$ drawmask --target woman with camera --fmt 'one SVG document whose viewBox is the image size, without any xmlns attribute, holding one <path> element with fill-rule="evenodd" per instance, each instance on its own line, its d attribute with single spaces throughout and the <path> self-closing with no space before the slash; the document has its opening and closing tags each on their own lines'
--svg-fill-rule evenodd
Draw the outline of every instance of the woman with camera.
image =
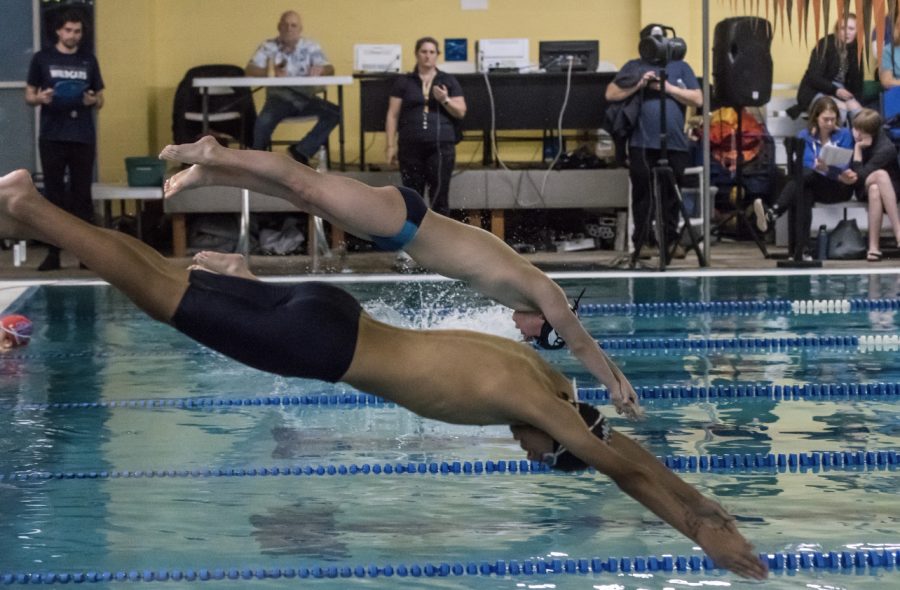
<svg viewBox="0 0 900 590">
<path fill-rule="evenodd" d="M 636 99 L 640 105 L 637 121 L 628 143 L 628 165 L 632 188 L 632 204 L 634 220 L 633 244 L 637 252 L 648 243 L 653 209 L 652 172 L 662 156 L 661 134 L 665 131 L 668 166 L 672 168 L 677 183 L 681 184 L 685 170 L 689 163 L 689 139 L 684 133 L 686 107 L 702 108 L 703 98 L 698 81 L 691 67 L 683 60 L 685 48 L 682 39 L 664 36 L 668 27 L 650 24 L 641 31 L 640 58 L 628 61 L 607 87 L 605 97 L 610 103 Z M 662 190 L 660 195 L 666 244 L 672 244 L 678 236 L 679 205 L 673 190 Z M 665 100 L 665 120 L 663 124 L 662 104 Z M 665 76 L 664 88 L 661 83 L 663 72 Z"/>
</svg>

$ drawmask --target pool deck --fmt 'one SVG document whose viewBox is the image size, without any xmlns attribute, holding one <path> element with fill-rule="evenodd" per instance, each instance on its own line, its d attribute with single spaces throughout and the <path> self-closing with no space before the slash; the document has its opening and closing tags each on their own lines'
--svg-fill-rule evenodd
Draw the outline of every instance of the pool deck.
<svg viewBox="0 0 900 590">
<path fill-rule="evenodd" d="M 867 273 L 900 272 L 900 258 L 887 258 L 877 263 L 870 263 L 864 260 L 843 261 L 831 260 L 825 262 L 822 268 L 806 269 L 794 269 L 778 268 L 776 260 L 764 258 L 753 242 L 722 241 L 713 244 L 709 267 L 699 268 L 696 256 L 691 252 L 684 260 L 672 260 L 665 273 L 690 274 L 712 272 L 716 274 L 748 272 L 755 274 L 852 272 Z M 308 275 L 332 276 L 338 274 L 348 276 L 397 274 L 394 268 L 395 254 L 378 252 L 367 252 L 320 257 L 320 273 L 311 273 L 311 259 L 307 256 L 276 256 L 254 255 L 250 257 L 251 270 L 258 275 L 268 277 Z M 653 274 L 657 272 L 657 258 L 647 259 L 645 269 L 630 269 L 627 260 L 619 265 L 624 253 L 608 250 L 590 250 L 577 252 L 555 253 L 541 252 L 524 256 L 549 273 L 590 272 L 624 274 Z M 98 278 L 92 271 L 79 268 L 78 261 L 68 253 L 63 252 L 61 269 L 57 271 L 39 272 L 37 267 L 43 259 L 46 251 L 41 245 L 30 244 L 27 249 L 27 260 L 19 267 L 14 266 L 12 249 L 0 251 L 0 281 L 25 281 L 90 280 Z M 784 255 L 786 249 L 769 246 L 770 254 Z M 190 258 L 172 259 L 186 266 L 190 264 Z"/>
</svg>

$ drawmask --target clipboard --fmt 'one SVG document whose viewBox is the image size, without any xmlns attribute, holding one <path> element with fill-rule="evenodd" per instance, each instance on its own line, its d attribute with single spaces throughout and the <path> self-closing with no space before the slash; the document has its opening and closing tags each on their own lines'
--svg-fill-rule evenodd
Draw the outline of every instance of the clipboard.
<svg viewBox="0 0 900 590">
<path fill-rule="evenodd" d="M 845 168 L 849 166 L 853 154 L 853 150 L 832 145 L 825 145 L 819 154 L 818 159 L 830 167 L 836 167 Z"/>
</svg>

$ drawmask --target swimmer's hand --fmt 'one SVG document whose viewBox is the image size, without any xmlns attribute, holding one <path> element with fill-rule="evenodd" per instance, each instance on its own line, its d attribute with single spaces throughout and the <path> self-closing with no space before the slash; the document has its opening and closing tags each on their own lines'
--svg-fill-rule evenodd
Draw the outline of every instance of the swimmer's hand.
<svg viewBox="0 0 900 590">
<path fill-rule="evenodd" d="M 754 547 L 739 532 L 734 524 L 733 518 L 729 515 L 729 519 L 706 519 L 700 524 L 695 539 L 704 551 L 715 563 L 717 567 L 726 569 L 746 578 L 761 580 L 768 578 L 768 566 L 754 553 Z"/>
<path fill-rule="evenodd" d="M 734 516 L 729 513 L 717 502 L 709 498 L 701 497 L 692 507 L 693 513 L 690 520 L 690 537 L 696 541 L 717 566 L 731 571 L 743 577 L 761 580 L 768 576 L 768 566 L 755 554 L 753 545 L 737 530 Z"/>
<path fill-rule="evenodd" d="M 628 381 L 623 379 L 619 387 L 609 388 L 610 401 L 614 406 L 618 414 L 623 415 L 632 420 L 639 420 L 644 418 L 644 414 L 637 395 L 634 389 Z"/>
</svg>

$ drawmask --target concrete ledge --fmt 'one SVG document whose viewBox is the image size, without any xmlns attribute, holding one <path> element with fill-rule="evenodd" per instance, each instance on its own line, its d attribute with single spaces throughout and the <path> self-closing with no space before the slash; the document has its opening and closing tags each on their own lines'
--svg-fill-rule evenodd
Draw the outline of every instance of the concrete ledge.
<svg viewBox="0 0 900 590">
<path fill-rule="evenodd" d="M 624 169 L 550 171 L 549 175 L 544 170 L 467 170 L 456 173 L 452 180 L 449 198 L 450 208 L 457 209 L 628 208 L 629 188 L 628 170 Z M 233 187 L 200 187 L 185 191 L 167 199 L 164 208 L 167 213 L 206 213 L 241 212 L 241 190 Z M 372 186 L 401 185 L 400 173 L 396 171 L 339 173 Z M 256 212 L 298 211 L 295 207 L 283 200 L 251 191 L 250 200 L 251 211 Z M 541 194 L 545 174 L 547 181 Z"/>
<path fill-rule="evenodd" d="M 190 189 L 172 196 L 164 201 L 164 212 L 171 214 L 218 213 L 239 213 L 241 209 L 241 197 L 242 189 L 234 187 L 226 187 L 211 186 Z M 298 208 L 282 199 L 250 191 L 250 211 L 255 212 L 299 212 Z"/>
<path fill-rule="evenodd" d="M 566 170 L 547 172 L 543 170 L 465 170 L 455 173 L 450 188 L 449 201 L 451 209 L 471 210 L 470 223 L 480 224 L 480 210 L 491 210 L 491 229 L 501 240 L 505 237 L 503 211 L 507 209 L 586 208 L 615 208 L 628 209 L 629 181 L 627 169 Z M 200 187 L 184 191 L 164 201 L 164 211 L 173 216 L 173 248 L 176 256 L 183 256 L 186 249 L 186 224 L 185 215 L 203 213 L 239 213 L 241 209 L 241 189 L 232 187 Z M 284 200 L 258 193 L 250 192 L 250 212 L 299 212 L 297 208 Z M 333 173 L 352 178 L 371 186 L 401 185 L 399 170 L 398 171 Z"/>
<path fill-rule="evenodd" d="M 158 200 L 163 198 L 163 191 L 162 187 L 134 187 L 122 184 L 92 183 L 92 200 L 97 201 L 120 200 Z"/>
<path fill-rule="evenodd" d="M 629 184 L 628 170 L 624 169 L 563 170 L 546 171 L 533 169 L 527 170 L 492 170 L 466 171 L 454 177 L 449 197 L 450 207 L 454 209 L 535 209 L 558 208 L 628 208 Z"/>
</svg>

